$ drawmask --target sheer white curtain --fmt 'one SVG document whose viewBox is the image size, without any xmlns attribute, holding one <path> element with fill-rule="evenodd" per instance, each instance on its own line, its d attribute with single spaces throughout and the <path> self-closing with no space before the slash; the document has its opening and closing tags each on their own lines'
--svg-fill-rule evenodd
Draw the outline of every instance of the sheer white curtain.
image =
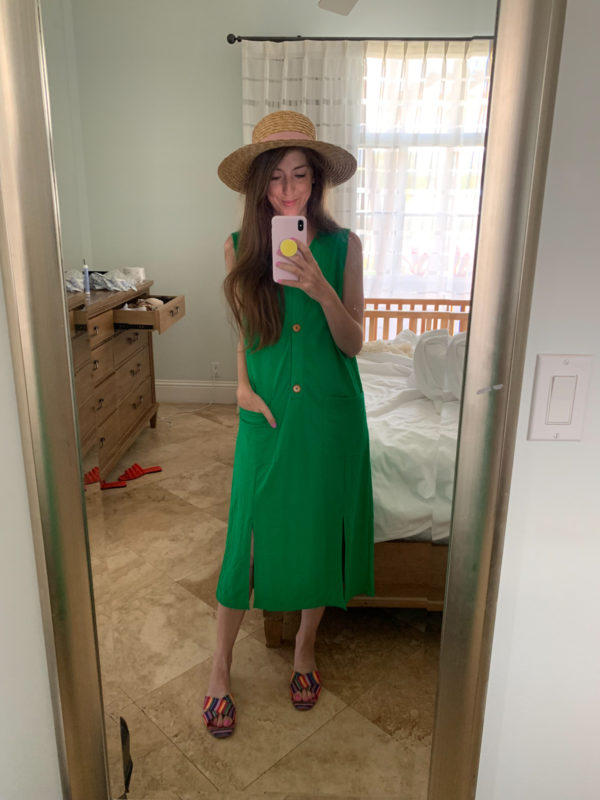
<svg viewBox="0 0 600 800">
<path fill-rule="evenodd" d="M 331 193 L 331 211 L 338 222 L 356 231 L 363 241 L 366 297 L 430 297 L 467 298 L 470 292 L 476 236 L 491 67 L 492 44 L 488 40 L 466 41 L 357 41 L 242 42 L 242 59 L 244 143 L 251 142 L 252 128 L 263 115 L 284 107 L 305 113 L 316 124 L 318 137 L 344 147 L 356 155 L 360 166 L 354 179 Z"/>
<path fill-rule="evenodd" d="M 242 46 L 242 80 L 244 143 L 250 143 L 254 125 L 265 115 L 280 109 L 295 110 L 308 116 L 316 126 L 317 138 L 344 147 L 356 156 L 358 152 L 361 120 L 361 100 L 363 88 L 365 43 L 346 41 L 294 41 L 278 43 L 243 41 Z M 356 177 L 332 191 L 329 200 L 330 211 L 339 224 L 357 230 L 357 198 L 358 186 Z"/>
<path fill-rule="evenodd" d="M 365 295 L 381 297 L 439 297 L 468 298 L 470 292 L 476 236 L 491 67 L 491 41 L 368 42 L 365 57 L 365 88 L 362 104 L 357 232 L 363 241 L 365 257 Z"/>
</svg>

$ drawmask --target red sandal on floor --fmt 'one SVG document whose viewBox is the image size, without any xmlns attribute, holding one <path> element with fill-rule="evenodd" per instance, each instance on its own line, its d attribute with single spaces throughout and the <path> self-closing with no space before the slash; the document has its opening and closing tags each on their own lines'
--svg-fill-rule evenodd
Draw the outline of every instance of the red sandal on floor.
<svg viewBox="0 0 600 800">
<path fill-rule="evenodd" d="M 319 697 L 321 690 L 321 679 L 318 670 L 306 673 L 300 673 L 296 671 L 292 673 L 290 684 L 290 694 L 292 703 L 297 710 L 308 710 L 314 707 Z M 313 699 L 307 700 L 302 699 L 302 690 L 308 691 L 314 695 Z"/>
<path fill-rule="evenodd" d="M 215 738 L 225 738 L 229 736 L 234 732 L 236 720 L 236 711 L 233 699 L 229 694 L 220 698 L 207 695 L 204 699 L 203 712 L 203 719 L 208 730 Z M 216 722 L 219 715 L 223 716 L 223 726 L 218 726 Z"/>
<path fill-rule="evenodd" d="M 100 482 L 100 475 L 99 468 L 100 467 L 96 466 L 84 474 L 84 485 L 90 485 L 97 482 Z"/>
<path fill-rule="evenodd" d="M 119 480 L 123 481 L 127 481 L 135 479 L 147 474 L 154 473 L 162 471 L 162 467 L 158 466 L 154 466 L 146 468 L 142 468 L 138 463 L 134 463 L 131 467 L 127 468 L 123 474 L 119 476 Z"/>
</svg>

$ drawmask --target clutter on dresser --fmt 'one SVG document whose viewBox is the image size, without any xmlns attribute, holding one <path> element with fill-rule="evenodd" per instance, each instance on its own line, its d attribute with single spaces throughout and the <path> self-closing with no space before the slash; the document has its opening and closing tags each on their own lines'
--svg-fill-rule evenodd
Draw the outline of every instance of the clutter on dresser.
<svg viewBox="0 0 600 800">
<path fill-rule="evenodd" d="M 134 290 L 146 280 L 145 269 L 137 267 L 108 270 L 96 269 L 89 266 L 84 258 L 82 270 L 64 270 L 65 289 L 69 292 L 84 292 L 89 295 L 91 290 L 121 291 Z"/>
</svg>

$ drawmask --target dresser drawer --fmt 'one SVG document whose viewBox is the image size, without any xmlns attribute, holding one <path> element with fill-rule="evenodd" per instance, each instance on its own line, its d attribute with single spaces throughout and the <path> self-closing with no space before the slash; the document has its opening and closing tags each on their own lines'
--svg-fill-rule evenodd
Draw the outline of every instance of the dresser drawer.
<svg viewBox="0 0 600 800">
<path fill-rule="evenodd" d="M 97 445 L 96 430 L 95 426 L 87 433 L 81 432 L 80 441 L 81 455 L 83 458 L 89 454 Z M 96 463 L 96 456 L 94 456 L 94 460 Z"/>
<path fill-rule="evenodd" d="M 146 347 L 133 354 L 129 359 L 116 370 L 116 380 L 118 393 L 121 398 L 127 394 L 151 375 L 150 356 L 150 350 Z"/>
<path fill-rule="evenodd" d="M 92 365 L 93 383 L 96 386 L 110 374 L 114 371 L 114 367 L 112 346 L 112 342 L 109 341 L 92 351 Z"/>
<path fill-rule="evenodd" d="M 154 402 L 151 379 L 147 378 L 144 382 L 130 392 L 120 404 L 119 409 L 121 435 L 124 436 L 135 424 L 152 406 Z"/>
<path fill-rule="evenodd" d="M 165 304 L 156 309 L 148 310 L 119 308 L 114 310 L 113 315 L 115 327 L 123 326 L 156 330 L 159 334 L 165 331 L 185 315 L 185 299 L 183 295 L 175 296 L 156 296 Z"/>
<path fill-rule="evenodd" d="M 92 377 L 92 363 L 88 360 L 87 364 L 84 364 L 75 374 L 74 379 L 76 396 L 78 405 L 82 404 L 92 393 L 94 387 Z"/>
<path fill-rule="evenodd" d="M 118 331 L 112 341 L 113 345 L 113 356 L 115 367 L 117 367 L 134 353 L 138 350 L 144 347 L 148 347 L 150 333 L 146 331 L 133 329 Z"/>
<path fill-rule="evenodd" d="M 96 428 L 95 401 L 94 397 L 90 394 L 87 398 L 78 404 L 78 420 L 80 432 L 80 438 L 83 439 L 87 438 Z"/>
<path fill-rule="evenodd" d="M 96 387 L 94 394 L 94 402 L 96 417 L 96 424 L 101 425 L 117 408 L 119 395 L 117 385 L 116 374 L 113 373 Z"/>
<path fill-rule="evenodd" d="M 90 357 L 90 350 L 87 332 L 85 331 L 81 331 L 71 338 L 71 343 L 74 373 L 76 373 Z"/>
<path fill-rule="evenodd" d="M 97 429 L 97 437 L 99 452 L 99 463 L 101 474 L 103 473 L 103 468 L 108 462 L 112 455 L 118 447 L 120 438 L 119 411 L 117 408 Z"/>
<path fill-rule="evenodd" d="M 75 310 L 75 324 L 86 326 L 89 342 L 89 346 L 93 349 L 111 337 L 114 333 L 113 316 L 113 310 L 106 311 L 93 317 L 89 317 L 87 311 Z"/>
</svg>

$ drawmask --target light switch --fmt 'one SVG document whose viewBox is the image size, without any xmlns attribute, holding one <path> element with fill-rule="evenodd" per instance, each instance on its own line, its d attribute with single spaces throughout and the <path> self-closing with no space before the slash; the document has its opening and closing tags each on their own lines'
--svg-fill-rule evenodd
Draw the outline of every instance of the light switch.
<svg viewBox="0 0 600 800">
<path fill-rule="evenodd" d="M 569 376 L 553 376 L 552 381 L 546 419 L 546 425 L 570 425 L 572 421 L 572 415 L 575 397 L 577 382 L 577 375 L 571 375 Z"/>
<path fill-rule="evenodd" d="M 528 436 L 532 440 L 580 440 L 582 435 L 587 394 L 591 365 L 591 355 L 538 355 L 537 360 Z"/>
</svg>

